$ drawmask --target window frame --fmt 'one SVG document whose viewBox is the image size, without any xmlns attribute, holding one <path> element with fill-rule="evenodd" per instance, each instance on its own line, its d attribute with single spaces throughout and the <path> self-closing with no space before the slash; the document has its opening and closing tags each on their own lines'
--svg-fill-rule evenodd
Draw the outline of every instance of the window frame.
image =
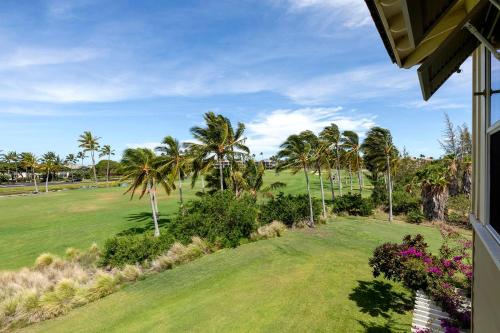
<svg viewBox="0 0 500 333">
<path fill-rule="evenodd" d="M 484 94 L 485 98 L 486 124 L 486 162 L 487 174 L 485 194 L 486 202 L 486 222 L 485 227 L 497 243 L 500 244 L 500 230 L 496 230 L 490 223 L 490 215 L 491 203 L 490 198 L 491 162 L 490 158 L 491 154 L 490 152 L 491 144 L 491 136 L 500 132 L 500 119 L 495 122 L 496 123 L 491 124 L 491 116 L 492 112 L 491 107 L 491 97 L 495 94 L 500 94 L 500 90 L 493 90 L 491 77 L 492 73 L 492 69 L 491 62 L 493 57 L 490 51 L 485 49 L 485 89 Z M 494 57 L 494 61 L 497 61 Z"/>
</svg>

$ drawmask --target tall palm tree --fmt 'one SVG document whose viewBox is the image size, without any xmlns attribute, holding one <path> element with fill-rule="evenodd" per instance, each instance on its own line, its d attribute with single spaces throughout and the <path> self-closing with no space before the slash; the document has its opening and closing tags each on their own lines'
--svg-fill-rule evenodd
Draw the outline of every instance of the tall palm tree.
<svg viewBox="0 0 500 333">
<path fill-rule="evenodd" d="M 77 162 L 78 161 L 76 156 L 73 154 L 71 153 L 67 155 L 64 162 L 65 162 L 65 165 L 69 167 L 71 171 L 70 170 L 71 175 L 71 179 L 73 182 L 74 178 L 73 173 L 73 168 L 74 166 Z"/>
<path fill-rule="evenodd" d="M 95 155 L 94 157 L 95 152 L 99 150 L 99 140 L 100 138 L 95 136 L 89 131 L 85 131 L 84 133 L 79 136 L 78 142 L 80 143 L 79 148 L 83 148 L 84 152 L 89 151 L 90 151 L 90 153 L 92 164 L 93 173 L 96 186 L 97 186 L 97 177 L 95 165 Z"/>
<path fill-rule="evenodd" d="M 161 146 L 156 147 L 156 151 L 160 152 L 159 165 L 158 169 L 162 174 L 166 174 L 171 184 L 175 184 L 176 180 L 178 183 L 180 205 L 183 206 L 182 180 L 187 176 L 191 165 L 191 158 L 181 147 L 179 141 L 171 136 L 166 136 L 163 140 Z"/>
<path fill-rule="evenodd" d="M 347 161 L 349 161 L 350 170 L 357 172 L 359 189 L 361 194 L 363 189 L 362 180 L 362 160 L 360 154 L 361 146 L 359 142 L 359 138 L 358 134 L 352 131 L 344 131 L 342 134 L 342 146 L 346 152 L 345 156 Z"/>
<path fill-rule="evenodd" d="M 106 156 L 107 158 L 106 178 L 106 183 L 108 187 L 109 184 L 109 177 L 110 163 L 110 159 L 112 155 L 115 155 L 115 151 L 112 149 L 110 145 L 103 145 L 103 146 L 100 151 L 99 157 L 103 157 Z"/>
<path fill-rule="evenodd" d="M 233 171 L 236 167 L 237 169 L 239 165 L 235 163 L 237 157 L 240 161 L 250 154 L 249 148 L 245 144 L 246 139 L 244 136 L 245 125 L 239 121 L 235 131 L 229 119 L 223 116 L 224 121 L 227 123 L 229 136 L 228 137 L 228 145 L 230 153 L 228 157 L 229 162 L 230 174 L 232 180 L 233 190 L 236 194 L 239 191 L 238 186 L 239 182 L 235 179 L 235 175 Z"/>
<path fill-rule="evenodd" d="M 342 184 L 340 168 L 340 163 L 341 149 L 340 145 L 341 141 L 341 137 L 339 129 L 336 124 L 333 123 L 328 126 L 324 128 L 320 135 L 321 139 L 328 143 L 333 150 L 335 154 L 336 166 L 337 172 L 337 176 L 339 187 L 339 192 L 342 196 Z"/>
<path fill-rule="evenodd" d="M 41 162 L 42 160 L 42 166 L 46 173 L 45 186 L 45 191 L 47 194 L 48 190 L 48 183 L 51 173 L 52 172 L 56 169 L 57 157 L 55 153 L 53 152 L 48 152 L 42 155 L 42 157 Z"/>
<path fill-rule="evenodd" d="M 38 187 L 36 179 L 36 175 L 35 170 L 38 166 L 38 160 L 36 156 L 32 153 L 28 152 L 22 154 L 22 158 L 21 162 L 24 167 L 28 170 L 31 170 L 32 176 L 34 183 L 35 189 L 35 193 L 38 193 Z"/>
<path fill-rule="evenodd" d="M 303 132 L 297 135 L 290 135 L 285 142 L 280 145 L 280 150 L 277 154 L 278 158 L 282 159 L 278 165 L 277 170 L 279 171 L 285 169 L 291 169 L 294 174 L 303 169 L 305 176 L 309 202 L 310 216 L 309 225 L 314 228 L 314 217 L 310 184 L 308 173 L 309 167 L 314 160 L 314 149 L 310 141 L 307 140 L 308 132 Z"/>
<path fill-rule="evenodd" d="M 393 222 L 392 205 L 392 192 L 391 165 L 394 159 L 398 154 L 397 150 L 393 144 L 392 140 L 392 136 L 389 130 L 378 127 L 374 127 L 369 130 L 365 139 L 361 147 L 364 153 L 364 157 L 367 164 L 371 164 L 372 172 L 385 172 L 387 177 L 387 186 L 389 197 L 389 221 Z"/>
<path fill-rule="evenodd" d="M 310 131 L 305 131 L 301 133 L 304 137 L 310 144 L 314 150 L 313 155 L 313 163 L 318 174 L 319 179 L 320 183 L 320 190 L 321 196 L 323 217 L 326 217 L 326 210 L 324 190 L 323 180 L 322 173 L 322 169 L 325 163 L 326 156 L 325 152 L 328 148 L 328 146 L 324 145 L 324 141 L 320 141 L 318 137 L 314 133 Z"/>
<path fill-rule="evenodd" d="M 158 222 L 157 206 L 155 203 L 155 195 L 154 190 L 158 183 L 163 186 L 166 192 L 170 194 L 170 188 L 168 184 L 157 168 L 157 157 L 152 150 L 145 148 L 138 148 L 134 149 L 130 148 L 125 150 L 122 159 L 123 170 L 124 174 L 122 180 L 131 180 L 131 184 L 124 194 L 131 193 L 131 200 L 137 190 L 140 192 L 140 199 L 148 192 L 152 211 L 152 216 L 154 224 L 154 234 L 157 238 L 160 234 Z"/>
<path fill-rule="evenodd" d="M 196 164 L 200 170 L 206 169 L 208 165 L 212 166 L 217 164 L 219 169 L 220 190 L 224 190 L 224 182 L 223 165 L 225 160 L 228 155 L 231 159 L 237 154 L 241 154 L 250 150 L 245 146 L 243 137 L 244 125 L 240 123 L 234 133 L 232 127 L 228 119 L 221 115 L 217 115 L 212 112 L 207 112 L 204 116 L 206 127 L 195 126 L 190 129 L 193 136 L 198 142 L 196 143 L 186 143 L 186 146 L 197 161 Z M 193 176 L 195 180 L 198 175 L 198 170 L 195 169 Z"/>
<path fill-rule="evenodd" d="M 11 179 L 17 182 L 18 168 L 19 155 L 14 151 L 10 151 L 4 154 L 3 155 L 3 159 L 4 161 L 7 165 L 7 173 L 10 175 Z M 10 167 L 13 166 L 15 172 L 14 176 L 10 171 Z"/>
</svg>

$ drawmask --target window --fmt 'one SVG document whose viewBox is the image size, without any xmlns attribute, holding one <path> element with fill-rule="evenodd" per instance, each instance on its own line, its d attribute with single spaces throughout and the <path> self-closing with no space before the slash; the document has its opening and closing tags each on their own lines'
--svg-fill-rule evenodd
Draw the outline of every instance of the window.
<svg viewBox="0 0 500 333">
<path fill-rule="evenodd" d="M 487 133 L 487 138 L 488 146 L 487 153 L 489 173 L 488 186 L 489 226 L 496 231 L 496 239 L 500 239 L 498 236 L 500 233 L 500 63 L 490 52 L 486 52 L 486 86 L 488 90 L 486 96 L 490 99 L 486 102 L 489 119 Z"/>
</svg>

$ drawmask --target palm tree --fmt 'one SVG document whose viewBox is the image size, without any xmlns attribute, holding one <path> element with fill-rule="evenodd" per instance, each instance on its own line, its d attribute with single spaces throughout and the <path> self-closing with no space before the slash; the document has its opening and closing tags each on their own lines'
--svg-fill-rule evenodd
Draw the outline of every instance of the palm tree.
<svg viewBox="0 0 500 333">
<path fill-rule="evenodd" d="M 337 176 L 339 187 L 339 192 L 342 196 L 342 184 L 340 168 L 340 146 L 341 138 L 339 129 L 336 124 L 333 123 L 328 126 L 324 128 L 320 134 L 320 138 L 330 145 L 330 147 L 334 150 L 336 162 Z"/>
<path fill-rule="evenodd" d="M 35 193 L 38 193 L 38 186 L 36 181 L 36 177 L 35 170 L 38 166 L 38 160 L 34 154 L 29 152 L 27 152 L 22 154 L 22 158 L 21 162 L 22 164 L 27 170 L 31 170 L 35 188 Z"/>
<path fill-rule="evenodd" d="M 301 133 L 304 137 L 310 144 L 314 150 L 313 155 L 313 161 L 315 168 L 318 173 L 320 183 L 320 187 L 322 206 L 323 217 L 326 217 L 326 208 L 325 201 L 324 188 L 322 174 L 322 169 L 325 163 L 326 156 L 325 152 L 328 148 L 328 145 L 322 144 L 325 142 L 320 141 L 318 137 L 314 133 L 310 131 L 305 131 Z"/>
<path fill-rule="evenodd" d="M 57 161 L 57 157 L 55 153 L 53 152 L 48 152 L 43 155 L 41 160 L 43 169 L 46 171 L 45 187 L 45 191 L 47 194 L 48 190 L 48 183 L 50 176 L 51 172 L 55 170 Z"/>
<path fill-rule="evenodd" d="M 199 168 L 194 170 L 194 180 L 198 176 L 199 170 L 206 170 L 209 164 L 211 166 L 217 164 L 219 169 L 220 190 L 224 190 L 224 182 L 223 165 L 225 158 L 229 156 L 231 160 L 236 154 L 240 154 L 250 151 L 244 144 L 245 139 L 243 137 L 244 125 L 239 123 L 236 131 L 234 132 L 229 120 L 221 115 L 216 115 L 212 112 L 208 112 L 203 116 L 207 127 L 202 127 L 196 126 L 191 129 L 191 133 L 198 143 L 186 143 L 186 147 L 190 149 L 190 153 L 197 162 L 194 164 Z"/>
<path fill-rule="evenodd" d="M 360 155 L 360 151 L 361 147 L 359 142 L 359 138 L 358 134 L 352 131 L 344 131 L 342 134 L 342 146 L 346 152 L 345 156 L 349 164 L 349 170 L 351 173 L 351 169 L 358 174 L 358 182 L 360 193 L 361 193 L 363 189 L 362 180 L 362 160 Z"/>
<path fill-rule="evenodd" d="M 235 159 L 237 156 L 239 160 L 243 160 L 245 156 L 249 156 L 250 152 L 249 148 L 245 144 L 246 138 L 242 135 L 244 134 L 245 126 L 243 123 L 239 122 L 235 131 L 229 119 L 223 116 L 224 121 L 227 123 L 229 136 L 228 137 L 228 145 L 230 153 L 229 156 L 229 161 L 230 173 L 233 185 L 233 190 L 236 194 L 238 191 L 238 183 L 235 178 L 235 175 L 233 171 L 235 167 L 237 168 L 239 164 L 235 164 Z"/>
<path fill-rule="evenodd" d="M 441 162 L 437 162 L 428 165 L 416 173 L 416 178 L 417 182 L 421 187 L 421 194 L 422 198 L 424 215 L 430 220 L 436 219 L 441 220 L 445 220 L 446 205 L 449 194 L 448 186 L 450 181 L 450 177 L 448 167 Z"/>
<path fill-rule="evenodd" d="M 71 171 L 71 178 L 72 182 L 74 180 L 73 173 L 73 167 L 77 162 L 78 161 L 76 156 L 73 154 L 71 153 L 67 155 L 64 162 L 66 166 L 70 167 Z"/>
<path fill-rule="evenodd" d="M 387 180 L 387 185 L 389 196 L 389 220 L 391 223 L 393 219 L 392 208 L 392 193 L 391 166 L 393 160 L 398 154 L 397 150 L 393 144 L 392 140 L 392 136 L 389 130 L 378 127 L 374 127 L 369 130 L 365 139 L 361 147 L 364 153 L 364 157 L 368 164 L 370 164 L 372 173 L 386 172 Z"/>
<path fill-rule="evenodd" d="M 95 152 L 99 150 L 99 137 L 95 137 L 90 131 L 86 131 L 79 137 L 78 142 L 80 143 L 79 148 L 83 148 L 83 152 L 90 151 L 91 161 L 92 159 L 92 165 L 95 183 L 97 187 L 97 177 L 95 165 L 95 158 L 94 156 Z"/>
<path fill-rule="evenodd" d="M 4 161 L 7 165 L 7 173 L 10 175 L 11 179 L 17 182 L 18 169 L 18 165 L 19 155 L 14 151 L 10 151 L 4 154 L 3 155 L 3 159 Z M 15 177 L 11 174 L 10 170 L 10 166 L 13 164 L 14 165 L 15 175 L 14 173 Z"/>
<path fill-rule="evenodd" d="M 159 166 L 158 170 L 163 174 L 167 174 L 170 183 L 175 185 L 175 181 L 178 181 L 179 197 L 181 208 L 183 205 L 182 180 L 185 178 L 189 171 L 191 164 L 190 156 L 186 152 L 182 150 L 181 145 L 178 140 L 171 136 L 167 136 L 162 140 L 162 145 L 156 148 L 156 151 L 161 153 L 159 160 Z"/>
<path fill-rule="evenodd" d="M 158 222 L 157 206 L 155 203 L 155 189 L 158 183 L 163 186 L 166 192 L 170 194 L 170 187 L 157 168 L 157 157 L 152 150 L 145 148 L 138 148 L 134 149 L 130 148 L 125 150 L 121 161 L 124 173 L 123 180 L 131 180 L 131 184 L 125 193 L 131 193 L 131 199 L 132 199 L 136 191 L 140 190 L 140 198 L 142 198 L 147 191 L 149 196 L 152 212 L 152 216 L 154 224 L 154 234 L 157 238 L 160 234 Z"/>
<path fill-rule="evenodd" d="M 309 223 L 311 227 L 314 227 L 314 217 L 308 170 L 309 166 L 314 160 L 314 149 L 310 142 L 307 139 L 308 135 L 308 131 L 299 134 L 289 136 L 285 142 L 280 145 L 280 150 L 277 154 L 278 157 L 282 159 L 278 165 L 277 170 L 278 171 L 289 168 L 295 175 L 298 171 L 303 170 L 305 176 L 309 202 L 310 214 L 310 219 Z"/>
<path fill-rule="evenodd" d="M 115 151 L 112 149 L 110 145 L 104 145 L 100 151 L 99 157 L 101 157 L 106 156 L 107 158 L 106 178 L 106 183 L 108 187 L 109 184 L 109 177 L 110 163 L 110 159 L 112 155 L 115 155 Z"/>
</svg>

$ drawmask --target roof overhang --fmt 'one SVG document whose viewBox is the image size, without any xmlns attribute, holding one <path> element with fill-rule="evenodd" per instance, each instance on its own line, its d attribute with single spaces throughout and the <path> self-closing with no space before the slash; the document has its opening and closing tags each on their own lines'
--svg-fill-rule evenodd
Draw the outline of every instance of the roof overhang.
<svg viewBox="0 0 500 333">
<path fill-rule="evenodd" d="M 418 71 L 424 99 L 427 100 L 461 65 L 480 43 L 477 38 L 464 28 L 468 22 L 475 26 L 479 32 L 492 41 L 500 36 L 497 32 L 499 12 L 498 8 L 490 2 L 495 0 L 365 0 L 375 23 L 392 61 L 402 68 L 410 68 L 418 64 L 422 64 Z"/>
</svg>

